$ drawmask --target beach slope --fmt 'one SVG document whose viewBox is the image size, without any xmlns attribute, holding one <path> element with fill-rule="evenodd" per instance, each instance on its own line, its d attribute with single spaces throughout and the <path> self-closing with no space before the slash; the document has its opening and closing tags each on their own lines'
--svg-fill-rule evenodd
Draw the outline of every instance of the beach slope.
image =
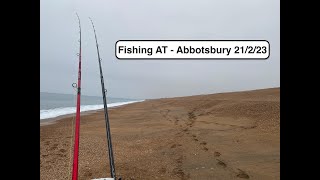
<svg viewBox="0 0 320 180">
<path fill-rule="evenodd" d="M 280 179 L 280 88 L 273 88 L 259 90 L 183 97 L 152 100 L 121 106 L 109 110 L 114 155 L 115 159 L 116 173 L 124 179 L 163 179 L 178 180 L 195 179 L 200 180 L 223 179 L 246 179 L 273 180 Z M 40 126 L 40 175 L 42 180 L 63 179 L 70 179 L 72 167 L 72 159 L 73 131 L 73 117 L 66 117 L 51 124 Z M 79 172 L 79 179 L 84 180 L 105 177 L 110 177 L 106 138 L 105 124 L 103 110 L 81 116 L 80 137 Z"/>
</svg>

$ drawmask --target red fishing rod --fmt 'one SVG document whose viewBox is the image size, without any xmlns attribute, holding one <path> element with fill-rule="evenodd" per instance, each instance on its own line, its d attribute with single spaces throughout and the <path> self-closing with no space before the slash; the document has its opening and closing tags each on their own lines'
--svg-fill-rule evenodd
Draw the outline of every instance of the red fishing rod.
<svg viewBox="0 0 320 180">
<path fill-rule="evenodd" d="M 78 84 L 73 83 L 73 87 L 77 87 L 77 97 L 76 116 L 75 137 L 74 142 L 74 151 L 72 176 L 72 180 L 77 180 L 78 178 L 78 165 L 79 147 L 79 140 L 80 122 L 80 105 L 81 87 L 81 28 L 80 19 L 78 15 L 79 14 L 76 14 L 78 18 L 80 39 L 79 40 L 79 51 L 78 55 L 79 59 L 78 78 Z"/>
</svg>

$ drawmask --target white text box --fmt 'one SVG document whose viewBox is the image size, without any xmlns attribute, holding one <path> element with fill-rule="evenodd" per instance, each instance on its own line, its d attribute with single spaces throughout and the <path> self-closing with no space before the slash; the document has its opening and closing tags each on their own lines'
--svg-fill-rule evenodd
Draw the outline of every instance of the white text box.
<svg viewBox="0 0 320 180">
<path fill-rule="evenodd" d="M 268 41 L 264 40 L 195 40 L 184 40 L 180 41 L 176 40 L 121 40 L 116 42 L 115 49 L 116 57 L 119 59 L 267 59 L 270 54 L 270 45 Z"/>
</svg>

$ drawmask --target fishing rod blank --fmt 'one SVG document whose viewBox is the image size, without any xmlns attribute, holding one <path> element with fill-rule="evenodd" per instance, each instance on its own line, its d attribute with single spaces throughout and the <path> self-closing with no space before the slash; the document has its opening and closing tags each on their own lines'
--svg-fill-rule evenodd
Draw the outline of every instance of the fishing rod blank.
<svg viewBox="0 0 320 180">
<path fill-rule="evenodd" d="M 76 116 L 76 122 L 75 131 L 74 148 L 73 167 L 72 176 L 72 180 L 77 180 L 78 178 L 78 164 L 79 146 L 79 139 L 80 121 L 80 105 L 81 87 L 81 28 L 80 19 L 78 15 L 79 14 L 76 14 L 78 18 L 79 28 L 80 39 L 79 40 L 79 55 L 78 53 L 79 61 L 78 76 L 77 93 L 77 97 Z M 74 83 L 73 86 L 75 86 Z"/>
<path fill-rule="evenodd" d="M 115 169 L 113 153 L 112 146 L 110 129 L 110 125 L 109 121 L 107 105 L 106 92 L 106 88 L 105 90 L 103 75 L 101 65 L 101 59 L 100 57 L 98 43 L 95 28 L 93 22 L 91 18 L 89 18 L 91 21 L 94 32 L 96 44 L 96 46 L 98 58 L 100 72 L 100 76 L 102 92 L 104 107 L 104 113 L 105 117 L 106 125 L 108 148 L 109 157 L 110 169 L 111 177 L 115 179 L 116 180 L 116 176 Z"/>
</svg>

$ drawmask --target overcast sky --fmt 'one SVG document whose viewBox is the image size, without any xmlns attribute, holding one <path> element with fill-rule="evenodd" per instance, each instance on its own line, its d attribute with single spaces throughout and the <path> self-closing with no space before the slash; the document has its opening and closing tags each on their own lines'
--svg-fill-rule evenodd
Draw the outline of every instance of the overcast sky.
<svg viewBox="0 0 320 180">
<path fill-rule="evenodd" d="M 96 28 L 99 44 L 105 81 L 109 97 L 136 98 L 141 99 L 192 95 L 276 87 L 280 87 L 280 0 L 164 0 L 158 1 L 151 0 L 40 0 L 40 92 L 74 93 L 71 84 L 77 80 L 78 56 L 78 24 L 75 12 L 81 17 L 82 29 L 82 95 L 96 95 L 101 96 L 101 88 L 99 76 L 97 56 L 93 31 L 88 17 L 92 17 Z M 120 40 L 132 40 L 150 39 L 219 40 L 241 40 L 245 39 L 252 40 L 268 40 L 270 44 L 270 57 L 266 60 L 145 60 L 118 60 L 115 56 L 115 41 Z"/>
</svg>

